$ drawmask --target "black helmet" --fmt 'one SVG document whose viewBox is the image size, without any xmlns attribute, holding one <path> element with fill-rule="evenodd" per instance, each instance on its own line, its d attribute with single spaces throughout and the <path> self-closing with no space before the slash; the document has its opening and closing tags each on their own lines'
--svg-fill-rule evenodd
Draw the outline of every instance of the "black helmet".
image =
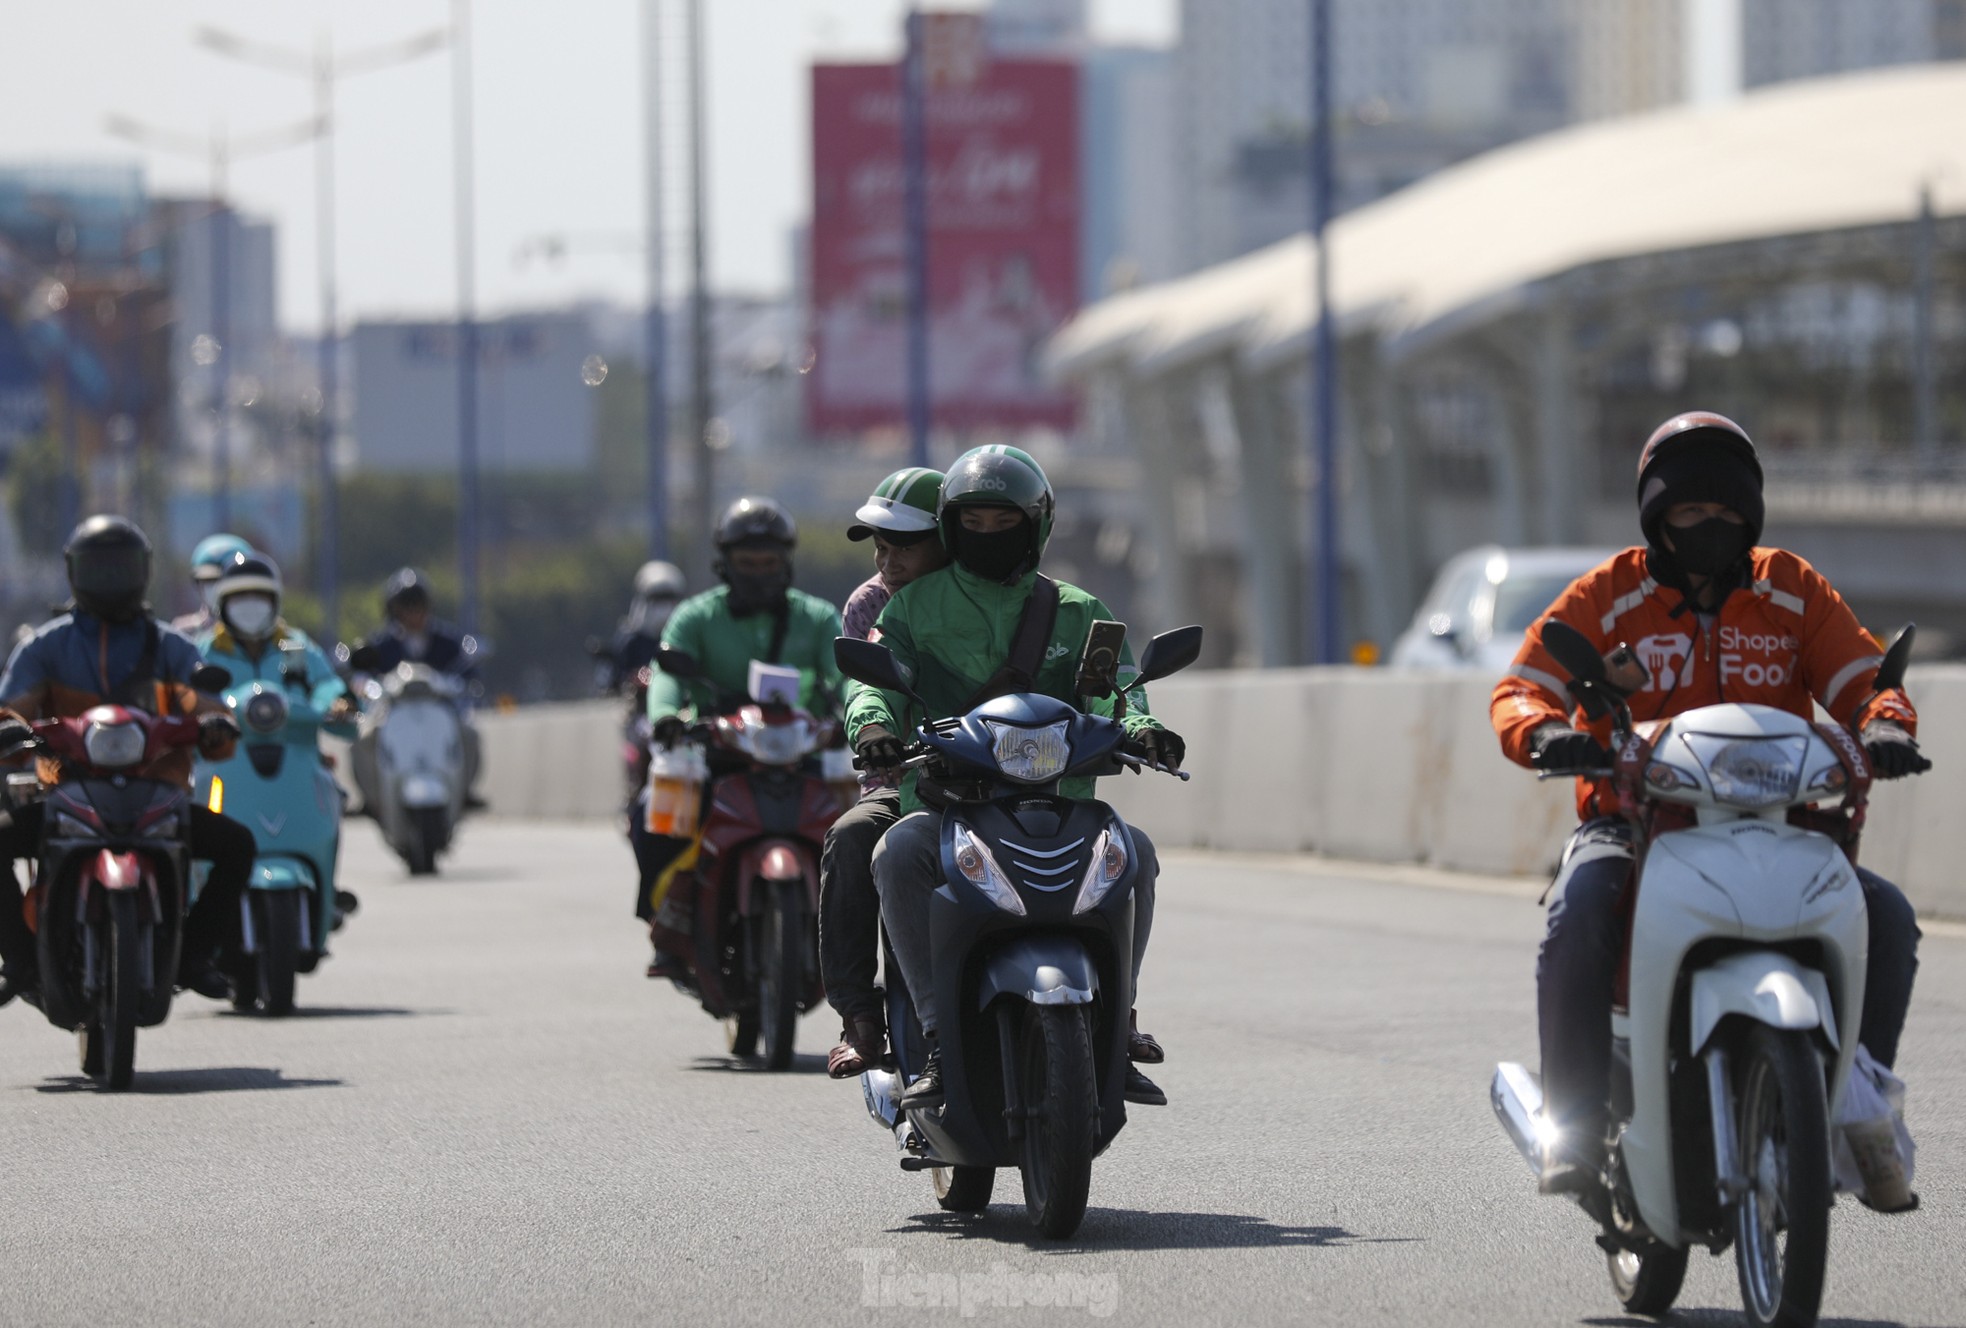
<svg viewBox="0 0 1966 1328">
<path fill-rule="evenodd" d="M 421 607 L 426 609 L 430 607 L 431 599 L 426 580 L 415 568 L 406 566 L 391 575 L 384 586 L 384 606 L 386 615 L 393 616 L 396 610 Z"/>
<path fill-rule="evenodd" d="M 770 544 L 779 546 L 788 554 L 797 544 L 797 527 L 791 516 L 772 498 L 757 496 L 744 496 L 732 503 L 719 518 L 714 533 L 714 542 L 719 551 L 726 552 L 734 546 L 748 544 Z"/>
<path fill-rule="evenodd" d="M 1754 446 L 1742 426 L 1714 412 L 1695 411 L 1678 414 L 1658 427 L 1645 444 L 1638 466 L 1637 500 L 1640 507 L 1641 527 L 1649 545 L 1659 547 L 1660 527 L 1668 508 L 1687 502 L 1720 502 L 1741 516 L 1746 524 L 1750 546 L 1759 542 L 1764 522 L 1763 472 Z"/>
<path fill-rule="evenodd" d="M 953 560 L 993 580 L 1011 581 L 1038 567 L 1052 530 L 1055 504 L 1053 489 L 1037 460 L 1021 449 L 1001 444 L 975 448 L 957 458 L 948 471 L 939 492 L 937 515 L 943 544 Z M 961 528 L 960 509 L 965 506 L 995 506 L 1016 508 L 1028 518 L 1023 528 L 1026 540 L 1017 557 L 980 557 L 976 547 L 965 550 L 965 537 L 974 546 L 974 534 Z"/>
<path fill-rule="evenodd" d="M 120 623 L 136 619 L 143 611 L 151 568 L 152 546 L 138 526 L 118 515 L 95 515 L 78 524 L 63 548 L 71 592 L 78 607 L 107 622 Z"/>
</svg>

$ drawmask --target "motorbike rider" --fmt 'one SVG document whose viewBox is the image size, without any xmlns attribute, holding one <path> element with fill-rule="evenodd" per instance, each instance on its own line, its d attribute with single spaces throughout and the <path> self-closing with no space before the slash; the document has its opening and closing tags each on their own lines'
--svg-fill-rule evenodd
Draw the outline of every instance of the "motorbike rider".
<svg viewBox="0 0 1966 1328">
<path fill-rule="evenodd" d="M 191 578 L 199 599 L 198 608 L 171 621 L 171 627 L 194 639 L 216 623 L 215 585 L 225 565 L 235 554 L 252 552 L 249 542 L 234 534 L 218 533 L 206 537 L 194 547 L 190 562 Z"/>
<path fill-rule="evenodd" d="M 1723 415 L 1694 411 L 1670 418 L 1652 434 L 1639 458 L 1637 496 L 1643 540 L 1574 581 L 1529 632 L 1511 670 L 1492 691 L 1491 718 L 1508 759 L 1534 768 L 1569 770 L 1608 767 L 1610 720 L 1574 723 L 1563 671 L 1539 640 L 1544 620 L 1557 617 L 1596 643 L 1638 722 L 1657 720 L 1721 702 L 1766 704 L 1808 719 L 1818 702 L 1839 722 L 1856 728 L 1879 778 L 1898 778 L 1930 767 L 1915 743 L 1916 714 L 1902 690 L 1872 696 L 1880 652 L 1843 599 L 1815 569 L 1793 553 L 1759 545 L 1764 515 L 1762 467 L 1746 431 Z M 1596 1185 L 1602 1161 L 1612 1052 L 1610 1018 L 1625 929 L 1622 901 L 1633 863 L 1632 828 L 1614 815 L 1609 785 L 1579 780 L 1580 824 L 1564 849 L 1536 974 L 1545 1110 L 1560 1130 L 1543 1161 L 1544 1192 L 1578 1191 Z M 1892 1066 L 1909 1003 L 1920 935 L 1912 908 L 1895 885 L 1859 868 L 1869 919 L 1869 967 L 1859 1037 L 1880 1064 Z"/>
<path fill-rule="evenodd" d="M 896 772 L 865 771 L 861 779 L 861 798 L 828 831 L 822 854 L 819 936 L 822 981 L 829 1002 L 844 1021 L 841 1039 L 828 1055 L 828 1072 L 834 1078 L 852 1078 L 880 1060 L 886 1043 L 883 997 L 877 985 L 879 899 L 872 876 L 872 855 L 882 836 L 900 818 L 900 779 Z M 852 592 L 843 615 L 845 636 L 871 640 L 875 622 L 893 594 L 920 577 L 947 564 L 947 553 L 937 536 L 936 507 L 943 473 L 925 468 L 908 468 L 886 476 L 856 513 L 856 523 L 847 530 L 850 541 L 872 540 L 877 573 Z"/>
<path fill-rule="evenodd" d="M 989 696 L 1029 690 L 1076 704 L 1077 659 L 1093 621 L 1114 617 L 1100 600 L 1075 586 L 1040 579 L 1036 572 L 1054 523 L 1054 493 L 1040 465 L 1020 449 L 995 444 L 970 450 L 953 463 L 938 492 L 937 529 L 952 563 L 909 584 L 893 596 L 876 623 L 877 637 L 911 673 L 931 713 L 916 715 L 905 697 L 858 685 L 849 694 L 847 730 L 864 769 L 894 769 L 905 759 L 902 735 L 926 720 L 961 715 Z M 930 897 L 941 881 L 939 811 L 925 809 L 912 773 L 900 789 L 901 819 L 885 834 L 872 860 L 883 922 L 932 1049 L 936 1023 L 930 980 Z M 1178 769 L 1186 744 L 1149 714 L 1144 691 L 1129 692 L 1127 750 L 1157 764 Z M 1132 830 L 1137 863 L 1133 964 L 1136 983 L 1151 927 L 1158 862 L 1150 840 L 1136 827 Z M 1056 610 L 1049 644 L 1034 676 L 1023 676 L 1009 662 L 1009 652 L 1028 607 L 1040 611 L 1055 586 Z M 908 1107 L 931 1107 L 943 1100 L 938 1051 L 931 1049 L 921 1074 L 901 1100 Z M 1160 1045 L 1130 1018 L 1129 1062 L 1157 1063 L 1165 1058 Z M 1130 1063 L 1126 1100 L 1153 1105 L 1165 1104 L 1165 1094 Z M 1072 781 L 1063 790 L 1066 796 L 1089 796 L 1090 780 L 1075 791 Z M 1090 702 L 1095 713 L 1113 713 L 1108 697 Z"/>
<path fill-rule="evenodd" d="M 71 611 L 50 621 L 14 650 L 0 679 L 0 751 L 18 747 L 30 737 L 29 720 L 76 717 L 101 704 L 117 704 L 156 714 L 202 713 L 200 751 L 212 760 L 229 758 L 239 730 L 221 703 L 191 691 L 189 680 L 202 661 L 192 641 L 149 615 L 145 599 L 151 568 L 151 544 L 134 524 L 119 516 L 97 515 L 78 524 L 63 549 L 73 601 Z M 185 919 L 177 984 L 214 999 L 227 999 L 231 987 L 219 967 L 221 947 L 231 944 L 257 845 L 248 827 L 194 803 L 190 808 L 188 844 L 191 856 L 211 863 L 209 880 Z M 10 864 L 0 875 L 0 957 L 5 959 L 5 985 L 0 1001 L 38 986 L 35 941 L 23 917 L 23 898 L 10 863 L 39 853 L 45 805 L 33 801 L 0 814 L 0 860 Z M 189 785 L 191 757 L 183 751 L 171 753 L 143 771 L 145 777 Z M 52 762 L 43 762 L 43 778 L 60 777 Z"/>
<path fill-rule="evenodd" d="M 390 576 L 384 586 L 385 623 L 363 643 L 374 651 L 373 673 L 384 674 L 404 663 L 419 663 L 468 682 L 477 680 L 476 665 L 467 646 L 467 637 L 453 625 L 434 617 L 428 581 L 416 568 L 404 566 Z M 373 816 L 379 784 L 374 743 L 366 737 L 351 749 L 351 763 L 363 801 L 362 812 Z M 466 722 L 461 727 L 466 807 L 479 808 L 485 804 L 475 790 L 481 763 L 481 739 L 476 727 Z"/>
<path fill-rule="evenodd" d="M 686 578 L 680 568 L 668 561 L 652 560 L 644 563 L 635 574 L 631 605 L 619 623 L 605 655 L 607 671 L 601 686 L 610 694 L 622 692 L 641 670 L 652 663 L 666 623 L 686 593 Z"/>
<path fill-rule="evenodd" d="M 646 701 L 653 743 L 672 747 L 685 733 L 692 718 L 715 714 L 724 698 L 747 695 L 753 660 L 798 668 L 801 675 L 800 704 L 818 714 L 833 710 L 842 683 L 833 656 L 833 641 L 842 633 L 839 613 L 830 603 L 792 587 L 797 530 L 790 514 L 769 497 L 748 496 L 737 499 L 721 515 L 712 534 L 717 554 L 713 569 L 723 584 L 682 601 L 664 627 L 661 647 L 686 652 L 700 664 L 701 676 L 687 681 L 656 671 Z M 687 849 L 690 839 L 654 834 L 647 828 L 645 789 L 630 818 L 630 838 L 638 863 L 636 915 L 649 922 L 654 955 L 646 971 L 650 978 L 684 978 L 689 970 L 684 955 L 693 925 L 691 902 L 679 892 L 666 892 L 658 912 L 653 894 L 661 874 Z"/>
</svg>

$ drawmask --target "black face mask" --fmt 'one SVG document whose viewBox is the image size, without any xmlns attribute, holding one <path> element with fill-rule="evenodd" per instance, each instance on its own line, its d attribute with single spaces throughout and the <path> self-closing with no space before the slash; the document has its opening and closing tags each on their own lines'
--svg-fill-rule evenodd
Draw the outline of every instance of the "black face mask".
<svg viewBox="0 0 1966 1328">
<path fill-rule="evenodd" d="M 787 566 L 776 572 L 763 575 L 748 575 L 726 570 L 723 577 L 730 589 L 730 609 L 735 616 L 742 617 L 774 609 L 784 602 L 791 583 L 791 569 Z"/>
<path fill-rule="evenodd" d="M 1028 520 L 1006 530 L 985 533 L 964 529 L 958 534 L 955 555 L 960 565 L 985 580 L 1007 584 L 1025 568 L 1030 559 L 1031 543 Z"/>
<path fill-rule="evenodd" d="M 1665 532 L 1671 541 L 1673 557 L 1683 571 L 1694 575 L 1716 576 L 1730 569 L 1748 552 L 1750 535 L 1744 525 L 1718 517 L 1710 517 L 1690 526 L 1667 526 Z"/>
</svg>

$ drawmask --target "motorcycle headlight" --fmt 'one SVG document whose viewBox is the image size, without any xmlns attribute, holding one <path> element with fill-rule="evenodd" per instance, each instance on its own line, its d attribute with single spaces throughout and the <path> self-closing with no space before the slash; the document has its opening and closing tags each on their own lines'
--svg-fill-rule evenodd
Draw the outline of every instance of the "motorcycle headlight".
<svg viewBox="0 0 1966 1328">
<path fill-rule="evenodd" d="M 1058 778 L 1069 764 L 1068 720 L 1037 728 L 1031 728 L 985 720 L 985 725 L 993 738 L 993 756 L 1001 773 L 1007 778 L 1034 784 L 1048 783 Z"/>
<path fill-rule="evenodd" d="M 275 692 L 262 691 L 253 695 L 244 708 L 243 718 L 247 726 L 256 732 L 267 734 L 276 732 L 285 726 L 288 714 L 288 705 L 284 698 Z"/>
<path fill-rule="evenodd" d="M 1097 906 L 1126 871 L 1129 859 L 1126 842 L 1117 825 L 1109 825 L 1094 841 L 1091 862 L 1083 879 L 1073 910 L 1074 915 L 1086 913 Z"/>
<path fill-rule="evenodd" d="M 147 746 L 147 734 L 141 726 L 135 723 L 104 724 L 92 723 L 84 734 L 84 746 L 90 763 L 101 769 L 116 769 L 134 766 L 142 760 Z"/>
<path fill-rule="evenodd" d="M 1717 735 L 1687 734 L 1683 741 L 1702 764 L 1717 802 L 1737 808 L 1755 810 L 1796 802 L 1809 740 L 1801 736 L 1774 738 L 1730 738 Z"/>
<path fill-rule="evenodd" d="M 765 724 L 745 727 L 744 742 L 751 755 L 762 763 L 770 765 L 792 765 L 806 754 L 811 744 L 807 726 L 802 721 L 778 725 Z"/>
<path fill-rule="evenodd" d="M 1025 904 L 985 844 L 964 825 L 957 821 L 953 828 L 953 855 L 958 872 L 1001 909 L 1020 916 L 1028 914 Z"/>
</svg>

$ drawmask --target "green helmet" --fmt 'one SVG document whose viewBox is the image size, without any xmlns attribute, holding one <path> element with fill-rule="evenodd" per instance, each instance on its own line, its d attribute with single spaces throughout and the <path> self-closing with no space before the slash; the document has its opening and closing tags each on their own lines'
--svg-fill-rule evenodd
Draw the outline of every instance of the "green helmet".
<svg viewBox="0 0 1966 1328">
<path fill-rule="evenodd" d="M 1055 501 L 1051 484 L 1037 461 L 1022 449 L 1000 444 L 975 448 L 963 454 L 951 466 L 940 488 L 937 513 L 942 542 L 953 560 L 969 565 L 961 551 L 962 535 L 959 509 L 964 506 L 1008 506 L 1022 511 L 1028 519 L 1029 545 L 1012 576 L 1019 576 L 1037 568 L 1052 531 Z"/>
<path fill-rule="evenodd" d="M 856 522 L 847 531 L 850 541 L 866 540 L 876 533 L 904 534 L 934 531 L 937 526 L 937 504 L 944 473 L 932 469 L 913 467 L 891 473 L 875 489 L 867 501 L 855 512 Z"/>
</svg>

